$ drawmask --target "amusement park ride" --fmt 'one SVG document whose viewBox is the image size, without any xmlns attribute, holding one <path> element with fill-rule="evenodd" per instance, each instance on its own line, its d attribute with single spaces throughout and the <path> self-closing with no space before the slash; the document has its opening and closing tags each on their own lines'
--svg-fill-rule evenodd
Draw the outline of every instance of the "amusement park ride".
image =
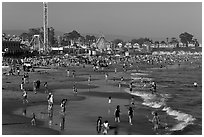
<svg viewBox="0 0 204 137">
<path fill-rule="evenodd" d="M 43 2 L 43 26 L 44 34 L 44 38 L 43 42 L 40 36 L 41 35 L 34 35 L 30 42 L 29 43 L 30 49 L 33 51 L 38 51 L 40 55 L 41 53 L 46 54 L 50 52 L 50 48 L 48 44 L 48 4 L 47 2 Z"/>
</svg>

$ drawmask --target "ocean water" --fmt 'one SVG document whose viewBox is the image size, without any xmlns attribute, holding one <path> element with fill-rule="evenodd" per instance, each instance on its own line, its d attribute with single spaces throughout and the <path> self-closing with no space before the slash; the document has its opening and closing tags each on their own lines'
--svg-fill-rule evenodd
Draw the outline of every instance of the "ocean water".
<svg viewBox="0 0 204 137">
<path fill-rule="evenodd" d="M 200 62 L 194 62 L 194 64 L 190 63 L 186 63 L 181 66 L 174 67 L 173 69 L 148 69 L 151 71 L 145 71 L 145 74 L 143 71 L 137 72 L 132 71 L 131 76 L 133 80 L 133 85 L 135 86 L 134 91 L 130 93 L 128 89 L 125 89 L 125 91 L 135 96 L 139 96 L 143 100 L 142 105 L 146 106 L 152 111 L 157 111 L 162 119 L 160 120 L 167 126 L 163 133 L 164 134 L 187 134 L 198 135 L 202 134 L 202 68 L 197 64 L 201 64 L 201 60 Z M 151 80 L 156 81 L 157 85 L 157 95 L 152 95 L 146 86 L 140 82 L 142 75 L 142 79 Z M 195 81 L 198 85 L 197 87 L 193 86 Z"/>
</svg>

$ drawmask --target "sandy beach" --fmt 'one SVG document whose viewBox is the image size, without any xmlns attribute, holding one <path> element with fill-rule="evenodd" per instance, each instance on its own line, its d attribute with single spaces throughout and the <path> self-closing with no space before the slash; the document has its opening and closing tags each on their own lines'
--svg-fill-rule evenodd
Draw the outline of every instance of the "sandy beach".
<svg viewBox="0 0 204 137">
<path fill-rule="evenodd" d="M 95 72 L 90 69 L 92 68 L 84 68 L 84 70 L 79 67 L 69 69 L 75 69 L 77 73 L 76 74 L 76 78 L 66 77 L 65 70 L 59 70 L 42 71 L 30 73 L 30 83 L 25 86 L 26 91 L 28 91 L 28 98 L 29 102 L 27 106 L 23 105 L 22 100 L 22 91 L 18 88 L 20 83 L 19 82 L 20 76 L 9 76 L 3 77 L 3 134 L 74 134 L 96 134 L 96 121 L 98 116 L 102 116 L 104 120 L 108 120 L 110 125 L 112 126 L 114 130 L 110 130 L 110 134 L 144 134 L 136 131 L 140 129 L 139 123 L 135 122 L 142 114 L 138 112 L 135 113 L 135 118 L 133 121 L 134 125 L 129 127 L 128 121 L 127 110 L 128 112 L 127 106 L 131 97 L 131 96 L 123 91 L 126 87 L 122 87 L 120 90 L 117 86 L 114 86 L 115 81 L 111 80 L 113 72 L 108 74 L 110 79 L 106 81 L 104 76 L 104 72 Z M 53 120 L 51 129 L 49 127 L 49 123 L 48 116 L 45 114 L 47 110 L 47 102 L 46 98 L 47 94 L 44 93 L 44 87 L 42 87 L 38 94 L 34 94 L 32 91 L 32 80 L 40 79 L 42 82 L 46 80 L 49 84 L 49 88 L 54 95 L 54 116 L 56 116 Z M 59 132 L 60 118 L 56 115 L 59 115 L 60 107 L 60 102 L 63 98 L 67 98 L 68 100 L 66 116 L 68 120 L 65 125 L 65 129 L 67 128 L 69 129 Z M 114 110 L 117 105 L 120 105 L 122 113 L 121 117 L 121 121 L 120 125 L 114 122 Z M 30 122 L 32 114 L 32 112 L 35 112 L 37 119 L 37 126 L 35 127 L 31 126 Z M 75 80 L 77 89 L 78 87 L 78 95 L 74 97 L 72 89 L 73 84 L 73 80 Z M 87 80 L 90 73 L 92 77 L 91 85 L 88 87 Z M 112 102 L 111 107 L 108 103 L 108 98 L 110 95 L 112 98 Z M 119 79 L 123 73 L 118 73 L 115 79 Z M 26 116 L 22 116 L 22 111 L 26 109 Z M 147 128 L 152 128 L 151 124 L 147 123 Z M 152 132 L 148 133 L 144 132 L 147 134 L 155 134 Z M 37 128 L 40 132 L 35 132 Z M 109 71 L 114 71 L 110 69 Z"/>
</svg>

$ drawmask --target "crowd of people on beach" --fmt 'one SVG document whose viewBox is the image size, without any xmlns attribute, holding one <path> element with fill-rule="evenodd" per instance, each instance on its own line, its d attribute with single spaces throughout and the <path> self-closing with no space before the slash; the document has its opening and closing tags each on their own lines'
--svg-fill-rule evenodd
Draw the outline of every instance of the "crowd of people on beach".
<svg viewBox="0 0 204 137">
<path fill-rule="evenodd" d="M 179 64 L 179 65 L 183 62 L 189 61 L 195 57 L 200 57 L 200 55 L 195 56 L 187 54 L 161 54 L 157 55 L 138 55 L 127 57 L 125 56 L 118 58 L 110 56 L 100 57 L 94 57 L 84 58 L 84 61 L 71 57 L 63 56 L 59 56 L 43 58 L 42 57 L 38 58 L 37 57 L 31 58 L 18 59 L 4 58 L 2 64 L 10 66 L 10 70 L 8 75 L 15 75 L 20 76 L 20 74 L 23 74 L 22 81 L 20 85 L 20 89 L 22 92 L 23 100 L 23 104 L 29 104 L 28 98 L 28 94 L 25 88 L 25 84 L 31 82 L 29 79 L 29 73 L 22 69 L 23 67 L 23 62 L 28 61 L 32 63 L 32 67 L 38 67 L 42 66 L 51 67 L 59 67 L 78 66 L 82 66 L 83 68 L 87 65 L 92 65 L 93 70 L 96 71 L 100 69 L 103 70 L 114 64 L 122 64 L 122 71 L 126 72 L 134 66 L 136 70 L 139 64 L 156 65 L 160 68 L 164 68 L 164 67 L 168 68 L 168 65 L 175 64 Z M 48 117 L 52 117 L 53 115 L 54 95 L 50 91 L 48 87 L 48 82 L 45 81 L 43 85 L 44 86 L 45 94 L 48 94 L 47 98 L 48 104 Z M 102 133 L 104 134 L 108 134 L 108 130 L 110 129 L 110 125 L 107 119 L 102 123 L 102 116 L 99 116 L 97 120 L 96 129 L 98 134 Z M 129 105 L 128 112 L 129 125 L 133 125 L 134 109 L 134 97 L 132 97 Z M 61 110 L 62 117 L 62 121 L 60 125 L 61 129 L 64 129 L 64 125 L 65 119 L 64 115 L 66 111 L 66 104 L 69 99 L 62 99 L 60 106 Z M 33 91 L 36 95 L 39 90 L 42 83 L 39 79 L 32 81 Z M 117 105 L 114 114 L 114 121 L 120 124 L 120 113 L 121 115 L 120 105 Z M 159 117 L 157 112 L 154 112 L 152 121 L 154 124 L 154 129 L 157 130 L 160 122 Z M 151 86 L 150 90 L 152 94 L 156 94 L 157 90 L 157 85 L 155 81 L 150 81 L 149 85 Z M 66 69 L 65 77 L 69 77 L 72 75 L 73 79 L 77 76 L 75 70 Z M 36 126 L 36 114 L 32 113 L 31 125 Z M 119 84 L 118 82 L 118 87 L 121 88 L 125 77 L 120 77 Z M 78 91 L 74 82 L 73 87 L 73 91 L 74 95 L 78 95 Z M 109 77 L 108 71 L 104 73 L 106 83 L 108 83 Z M 119 69 L 114 67 L 114 74 L 113 79 L 115 82 L 116 78 L 115 76 Z M 92 81 L 92 77 L 90 74 L 88 77 L 88 85 L 90 86 Z M 130 92 L 133 92 L 133 85 L 130 81 L 129 86 Z M 108 99 L 108 103 L 111 104 L 113 98 L 109 97 Z M 195 81 L 194 86 L 198 85 Z"/>
</svg>

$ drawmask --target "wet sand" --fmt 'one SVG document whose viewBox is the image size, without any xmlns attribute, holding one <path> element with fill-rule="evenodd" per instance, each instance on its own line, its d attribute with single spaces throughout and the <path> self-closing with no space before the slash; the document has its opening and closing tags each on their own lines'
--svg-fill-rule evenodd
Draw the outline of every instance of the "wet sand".
<svg viewBox="0 0 204 137">
<path fill-rule="evenodd" d="M 108 134 L 121 134 L 125 135 L 130 134 L 136 134 L 134 135 L 144 134 L 148 135 L 155 134 L 152 129 L 152 125 L 147 120 L 145 113 L 150 113 L 149 110 L 142 106 L 139 98 L 136 98 L 136 104 L 140 105 L 144 109 L 136 108 L 135 111 L 135 115 L 133 119 L 133 126 L 129 126 L 127 112 L 128 110 L 126 105 L 129 103 L 130 95 L 124 92 L 124 86 L 120 89 L 113 85 L 117 82 L 112 80 L 105 81 L 104 72 L 96 72 L 90 71 L 90 67 L 83 70 L 79 67 L 71 69 L 75 69 L 77 73 L 77 77 L 74 79 L 72 77 L 66 77 L 65 69 L 46 73 L 30 73 L 30 81 L 38 79 L 42 81 L 48 81 L 49 88 L 50 88 L 54 95 L 54 114 L 52 124 L 49 129 L 49 124 L 48 116 L 44 114 L 47 110 L 47 102 L 43 87 L 41 89 L 37 95 L 32 92 L 32 83 L 30 83 L 25 86 L 28 92 L 28 97 L 29 103 L 26 107 L 27 113 L 26 116 L 22 116 L 22 111 L 25 107 L 22 103 L 21 97 L 22 93 L 18 88 L 21 77 L 17 76 L 9 76 L 3 79 L 3 91 L 2 95 L 3 103 L 3 110 L 2 108 L 3 116 L 3 134 L 60 134 L 83 135 L 92 135 L 96 134 L 96 121 L 98 116 L 102 116 L 103 120 L 108 120 L 110 125 L 114 128 Z M 65 119 L 65 128 L 62 132 L 59 127 L 61 118 L 59 114 L 60 102 L 63 98 L 68 98 L 67 109 Z M 121 105 L 121 121 L 119 124 L 114 122 L 114 111 L 117 105 Z M 33 127 L 30 123 L 32 112 L 35 112 L 37 117 L 37 127 Z M 74 97 L 72 89 L 73 81 L 74 80 L 76 81 L 76 86 L 78 89 L 78 95 Z M 91 87 L 87 85 L 88 74 L 92 75 Z M 112 104 L 108 105 L 108 97 L 112 95 Z M 118 79 L 124 74 L 118 72 L 116 78 Z M 111 79 L 114 74 L 113 72 L 108 74 Z M 128 79 L 126 75 L 124 77 Z"/>
</svg>

